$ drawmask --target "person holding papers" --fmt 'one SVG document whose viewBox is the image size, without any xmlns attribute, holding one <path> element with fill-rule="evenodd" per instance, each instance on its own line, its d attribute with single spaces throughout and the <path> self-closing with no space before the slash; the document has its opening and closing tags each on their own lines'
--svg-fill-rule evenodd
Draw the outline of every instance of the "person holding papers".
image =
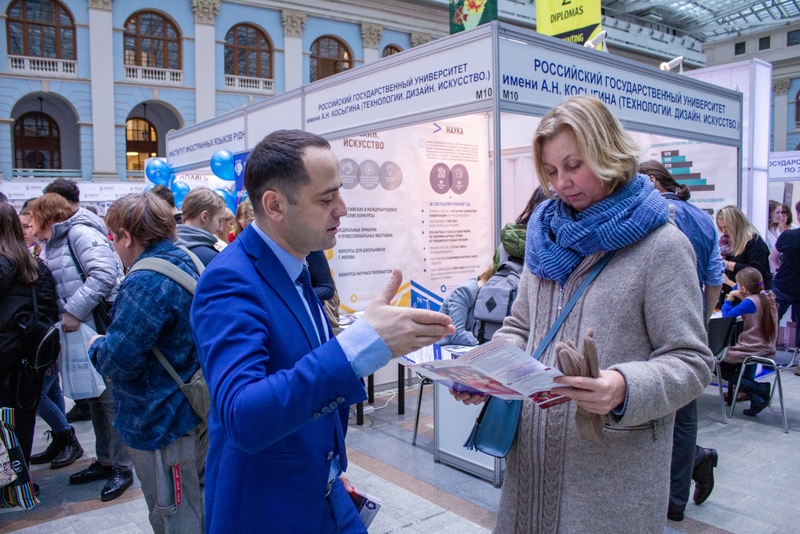
<svg viewBox="0 0 800 534">
<path fill-rule="evenodd" d="M 662 532 L 666 523 L 674 411 L 698 396 L 710 381 L 712 356 L 706 344 L 702 303 L 690 242 L 669 220 L 668 205 L 645 176 L 637 174 L 639 148 L 604 104 L 593 96 L 569 97 L 546 114 L 538 126 L 533 143 L 534 163 L 543 192 L 552 189 L 559 196 L 542 204 L 529 221 L 523 274 L 512 313 L 493 339 L 506 339 L 531 355 L 589 271 L 607 253 L 615 255 L 581 296 L 541 358 L 541 364 L 556 366 L 555 345 L 570 340 L 580 347 L 591 328 L 599 364 L 599 377 L 564 376 L 553 379 L 559 386 L 550 391 L 575 400 L 542 410 L 526 400 L 509 455 L 495 533 L 608 532 Z M 582 439 L 574 418 L 578 407 L 605 419 L 600 440 Z M 466 403 L 481 402 L 480 396 L 454 395 Z"/>
</svg>

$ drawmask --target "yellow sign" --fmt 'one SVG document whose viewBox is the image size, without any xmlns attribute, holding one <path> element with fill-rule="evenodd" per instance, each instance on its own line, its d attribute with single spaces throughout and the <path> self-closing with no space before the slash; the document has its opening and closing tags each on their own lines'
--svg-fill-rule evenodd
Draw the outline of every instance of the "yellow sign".
<svg viewBox="0 0 800 534">
<path fill-rule="evenodd" d="M 601 0 L 536 0 L 537 32 L 582 45 L 595 36 L 601 31 Z"/>
</svg>

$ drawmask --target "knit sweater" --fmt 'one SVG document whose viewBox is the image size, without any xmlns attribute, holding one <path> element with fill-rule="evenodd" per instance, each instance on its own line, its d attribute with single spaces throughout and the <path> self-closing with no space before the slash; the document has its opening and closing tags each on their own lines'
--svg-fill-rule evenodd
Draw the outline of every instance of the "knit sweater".
<svg viewBox="0 0 800 534">
<path fill-rule="evenodd" d="M 579 347 L 586 332 L 592 328 L 597 345 L 600 368 L 617 370 L 625 377 L 627 386 L 626 410 L 621 416 L 607 415 L 603 442 L 597 444 L 581 439 L 575 423 L 576 402 L 570 402 L 544 410 L 525 402 L 517 434 L 509 454 L 495 533 L 622 532 L 640 533 L 663 532 L 669 495 L 669 478 L 674 412 L 701 394 L 711 377 L 712 355 L 707 346 L 701 299 L 690 241 L 672 224 L 664 224 L 638 242 L 619 250 L 583 295 L 540 360 L 546 365 L 555 366 L 553 348 L 558 340 L 573 340 Z M 586 257 L 565 283 L 562 296 L 557 282 L 538 278 L 525 267 L 512 313 L 494 337 L 507 339 L 531 354 L 559 315 L 559 303 L 567 301 L 603 254 Z"/>
</svg>

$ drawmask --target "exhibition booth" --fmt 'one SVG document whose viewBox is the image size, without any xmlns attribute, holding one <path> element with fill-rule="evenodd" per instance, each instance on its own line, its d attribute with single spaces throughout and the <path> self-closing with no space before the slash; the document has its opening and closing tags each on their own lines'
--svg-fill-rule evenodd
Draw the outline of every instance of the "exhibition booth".
<svg viewBox="0 0 800 534">
<path fill-rule="evenodd" d="M 405 281 L 394 302 L 398 305 L 437 309 L 454 288 L 483 271 L 492 259 L 502 225 L 515 219 L 538 184 L 532 165 L 531 140 L 540 117 L 569 94 L 593 94 L 603 100 L 621 120 L 642 149 L 642 160 L 655 159 L 664 163 L 679 181 L 690 186 L 693 203 L 710 212 L 728 204 L 741 204 L 741 152 L 743 144 L 743 96 L 736 91 L 496 22 L 397 54 L 188 128 L 167 134 L 167 161 L 173 173 L 202 176 L 209 173 L 211 157 L 220 150 L 231 151 L 239 192 L 247 154 L 267 133 L 284 128 L 304 129 L 328 138 L 340 160 L 343 194 L 349 210 L 339 229 L 338 243 L 327 255 L 344 311 L 363 311 L 384 286 L 393 267 L 401 267 Z M 435 410 L 436 458 L 498 482 L 501 467 L 491 458 L 462 448 L 478 408 L 459 405 L 437 388 Z M 376 373 L 377 384 L 392 382 L 396 377 L 394 367 Z"/>
</svg>

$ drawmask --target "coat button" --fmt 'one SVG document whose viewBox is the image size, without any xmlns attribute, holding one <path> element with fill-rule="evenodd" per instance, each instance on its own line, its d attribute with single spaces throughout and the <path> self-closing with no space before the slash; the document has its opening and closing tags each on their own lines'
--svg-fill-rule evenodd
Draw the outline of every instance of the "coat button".
<svg viewBox="0 0 800 534">
<path fill-rule="evenodd" d="M 340 397 L 337 398 L 336 401 L 337 402 L 340 404 L 344 403 L 346 399 L 345 398 L 340 396 Z"/>
<path fill-rule="evenodd" d="M 312 419 L 315 419 L 319 418 L 322 414 L 318 412 L 316 412 L 312 415 Z"/>
<path fill-rule="evenodd" d="M 330 408 L 326 406 L 321 409 L 321 413 L 325 415 L 329 414 L 331 411 L 331 409 Z"/>
<path fill-rule="evenodd" d="M 336 410 L 339 406 L 340 405 L 336 402 L 332 402 L 329 404 L 329 408 L 332 410 Z"/>
<path fill-rule="evenodd" d="M 333 457 L 335 452 L 331 451 L 327 454 L 327 460 L 329 460 L 330 461 Z"/>
</svg>

